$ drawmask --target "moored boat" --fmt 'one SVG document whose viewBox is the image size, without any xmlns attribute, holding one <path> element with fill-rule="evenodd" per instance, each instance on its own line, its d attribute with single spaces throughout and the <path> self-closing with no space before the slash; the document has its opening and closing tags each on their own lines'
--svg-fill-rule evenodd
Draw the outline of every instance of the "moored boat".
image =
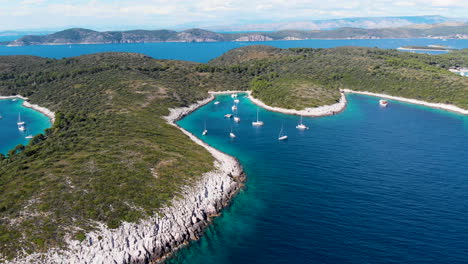
<svg viewBox="0 0 468 264">
<path fill-rule="evenodd" d="M 379 105 L 383 107 L 387 107 L 388 103 L 388 101 L 386 100 L 381 99 L 383 100 L 379 100 Z"/>
<path fill-rule="evenodd" d="M 214 104 L 217 105 L 221 103 L 219 101 L 215 101 Z"/>
<path fill-rule="evenodd" d="M 204 125 L 204 131 L 203 129 L 202 135 L 205 136 L 208 132 L 208 130 L 206 128 L 206 121 Z"/>
<path fill-rule="evenodd" d="M 25 122 L 21 120 L 21 115 L 19 112 L 17 124 L 19 126 L 24 126 L 26 123 Z"/>
<path fill-rule="evenodd" d="M 303 123 L 303 118 L 301 114 L 300 123 L 295 127 L 298 129 L 303 130 L 310 129 L 305 125 Z"/>
<path fill-rule="evenodd" d="M 226 118 L 230 118 L 234 115 L 230 114 L 225 114 L 224 117 Z"/>
<path fill-rule="evenodd" d="M 253 126 L 263 126 L 264 124 L 264 122 L 259 120 L 259 109 L 257 109 L 257 120 L 253 122 L 252 123 Z"/>
<path fill-rule="evenodd" d="M 236 116 L 234 116 L 234 120 L 237 124 L 238 123 L 240 122 L 240 118 Z"/>
<path fill-rule="evenodd" d="M 287 135 L 283 133 L 283 124 L 282 124 L 280 132 L 278 137 L 278 141 L 279 139 L 280 141 L 288 139 L 288 136 Z"/>
</svg>

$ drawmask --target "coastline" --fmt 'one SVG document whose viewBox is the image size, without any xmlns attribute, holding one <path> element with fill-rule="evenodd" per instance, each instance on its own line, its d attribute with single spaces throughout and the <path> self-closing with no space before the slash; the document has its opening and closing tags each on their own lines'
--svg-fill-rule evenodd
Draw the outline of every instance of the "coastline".
<svg viewBox="0 0 468 264">
<path fill-rule="evenodd" d="M 230 91 L 208 92 L 213 95 L 220 94 L 247 93 L 250 100 L 255 104 L 267 110 L 286 114 L 299 115 L 311 117 L 317 117 L 333 115 L 341 112 L 345 109 L 347 104 L 346 93 L 352 93 L 365 95 L 384 98 L 409 103 L 415 104 L 438 109 L 444 110 L 461 114 L 468 115 L 468 110 L 459 107 L 454 105 L 438 103 L 434 103 L 418 100 L 384 94 L 375 93 L 364 91 L 358 91 L 347 89 L 341 89 L 341 97 L 339 102 L 331 105 L 326 105 L 313 108 L 306 108 L 302 110 L 287 109 L 278 107 L 267 106 L 265 103 L 258 99 L 253 97 L 251 91 Z"/>
<path fill-rule="evenodd" d="M 20 95 L 17 95 L 13 96 L 0 96 L 0 100 L 15 99 L 19 99 L 23 100 L 23 104 L 22 104 L 24 107 L 32 109 L 39 112 L 49 118 L 50 121 L 52 125 L 55 123 L 55 113 L 48 109 L 49 108 L 42 107 L 36 104 L 32 104 L 28 101 L 29 99 Z"/>
<path fill-rule="evenodd" d="M 399 47 L 398 49 L 397 47 L 397 50 L 408 51 L 429 51 L 446 52 L 450 52 L 453 50 L 447 49 L 415 49 Z"/>
<path fill-rule="evenodd" d="M 323 37 L 321 38 L 299 38 L 288 36 L 281 39 L 263 40 L 224 40 L 222 41 L 210 39 L 203 41 L 180 40 L 158 41 L 159 40 L 151 41 L 145 41 L 123 42 L 87 42 L 75 43 L 67 42 L 55 43 L 53 42 L 32 44 L 28 45 L 18 45 L 12 44 L 0 45 L 0 46 L 13 47 L 38 46 L 49 46 L 72 45 L 91 45 L 114 44 L 130 44 L 153 43 L 188 43 L 195 42 L 200 43 L 223 42 L 257 42 L 280 41 L 290 41 L 313 40 L 370 40 L 401 39 L 456 39 L 467 39 L 465 38 L 459 38 L 447 36 L 448 37 L 440 36 L 433 36 L 435 37 L 427 36 L 406 38 L 374 37 L 364 37 L 360 36 L 354 37 L 330 38 Z M 429 50 L 432 51 L 438 51 L 436 50 Z"/>
<path fill-rule="evenodd" d="M 248 93 L 248 98 L 255 104 L 261 107 L 271 111 L 278 112 L 286 114 L 299 115 L 311 117 L 317 117 L 333 115 L 337 114 L 341 112 L 346 108 L 347 102 L 346 96 L 341 91 L 341 96 L 339 102 L 331 105 L 327 105 L 311 108 L 306 108 L 302 110 L 288 109 L 278 107 L 274 107 L 266 105 L 265 103 L 260 100 L 253 97 L 250 91 L 246 93 Z"/>
<path fill-rule="evenodd" d="M 76 240 L 67 239 L 67 250 L 61 250 L 56 248 L 50 249 L 45 253 L 36 253 L 20 258 L 15 259 L 8 263 L 61 263 L 65 260 L 72 263 L 159 263 L 176 251 L 191 241 L 199 239 L 204 230 L 211 222 L 214 217 L 218 216 L 221 210 L 227 206 L 244 185 L 245 177 L 242 167 L 237 159 L 211 147 L 186 130 L 178 126 L 175 122 L 202 106 L 212 101 L 215 97 L 211 94 L 210 97 L 187 107 L 169 109 L 169 115 L 164 117 L 168 124 L 176 127 L 196 143 L 202 146 L 215 158 L 214 165 L 215 169 L 204 174 L 202 178 L 193 187 L 188 187 L 182 191 L 182 198 L 174 198 L 170 206 L 163 208 L 157 213 L 136 223 L 130 223 L 124 222 L 120 227 L 110 230 L 104 223 L 97 223 L 97 230 L 86 234 L 86 239 L 80 242 Z"/>
<path fill-rule="evenodd" d="M 388 95 L 364 91 L 356 91 L 348 89 L 341 90 L 345 93 L 352 93 L 372 96 L 377 97 L 385 98 L 393 100 L 420 105 L 428 107 L 440 109 L 448 111 L 454 112 L 465 115 L 468 115 L 468 110 L 458 107 L 454 105 L 438 103 L 432 103 L 424 101 L 414 99 L 410 99 L 402 97 Z"/>
</svg>

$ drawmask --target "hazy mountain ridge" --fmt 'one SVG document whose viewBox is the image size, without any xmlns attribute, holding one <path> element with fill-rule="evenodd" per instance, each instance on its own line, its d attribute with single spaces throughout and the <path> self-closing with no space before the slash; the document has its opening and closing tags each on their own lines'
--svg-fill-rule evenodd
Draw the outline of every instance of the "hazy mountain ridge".
<svg viewBox="0 0 468 264">
<path fill-rule="evenodd" d="M 42 45 L 85 44 L 137 43 L 152 42 L 208 42 L 231 41 L 259 41 L 282 40 L 321 39 L 371 39 L 394 38 L 449 38 L 468 39 L 468 23 L 443 23 L 432 25 L 416 26 L 397 28 L 367 29 L 346 27 L 334 30 L 318 31 L 285 30 L 273 32 L 222 33 L 218 33 L 201 29 L 191 29 L 179 32 L 171 30 L 146 30 L 112 31 L 100 32 L 87 29 L 75 28 L 62 31 L 47 35 L 31 35 L 25 36 L 13 41 L 0 43 L 4 45 L 15 46 Z"/>
<path fill-rule="evenodd" d="M 211 27 L 207 27 L 207 29 L 214 30 L 221 30 L 225 32 L 246 31 L 267 31 L 290 30 L 331 30 L 346 27 L 361 28 L 368 29 L 385 28 L 404 27 L 412 25 L 423 24 L 428 25 L 456 21 L 466 22 L 468 20 L 459 18 L 455 19 L 436 15 L 431 15 L 429 16 L 409 16 L 387 17 L 364 17 L 352 18 L 332 19 L 322 20 L 302 21 L 288 22 L 266 23 L 260 23 L 240 25 L 231 25 Z"/>
</svg>

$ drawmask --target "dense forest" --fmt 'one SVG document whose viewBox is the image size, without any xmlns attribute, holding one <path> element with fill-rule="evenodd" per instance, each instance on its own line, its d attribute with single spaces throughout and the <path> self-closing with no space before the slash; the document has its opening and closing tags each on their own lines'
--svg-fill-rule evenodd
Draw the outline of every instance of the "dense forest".
<svg viewBox="0 0 468 264">
<path fill-rule="evenodd" d="M 34 103 L 56 111 L 56 122 L 44 134 L 38 135 L 26 146 L 20 145 L 5 155 L 0 155 L 0 253 L 9 259 L 23 251 L 27 253 L 63 246 L 66 236 L 82 241 L 86 232 L 94 228 L 96 221 L 105 223 L 111 228 L 118 227 L 123 220 L 132 222 L 155 213 L 179 194 L 182 187 L 196 182 L 203 173 L 213 168 L 213 159 L 206 150 L 191 141 L 175 127 L 168 125 L 162 117 L 168 114 L 168 108 L 186 106 L 207 97 L 207 90 L 253 90 L 254 95 L 270 105 L 299 109 L 305 107 L 332 103 L 338 101 L 340 88 L 378 92 L 435 102 L 451 103 L 468 109 L 468 79 L 449 72 L 447 68 L 461 66 L 468 67 L 468 49 L 439 56 L 433 56 L 369 48 L 348 47 L 329 49 L 291 49 L 285 50 L 264 46 L 252 46 L 233 50 L 207 64 L 155 59 L 140 54 L 124 53 L 102 53 L 58 60 L 28 56 L 0 56 L 0 95 L 25 95 Z"/>
</svg>

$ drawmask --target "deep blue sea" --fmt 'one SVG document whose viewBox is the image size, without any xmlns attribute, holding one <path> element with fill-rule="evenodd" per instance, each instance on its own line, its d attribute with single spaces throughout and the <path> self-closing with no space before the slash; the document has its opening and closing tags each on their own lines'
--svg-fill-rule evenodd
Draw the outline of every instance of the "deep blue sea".
<svg viewBox="0 0 468 264">
<path fill-rule="evenodd" d="M 47 128 L 51 126 L 49 118 L 34 110 L 22 106 L 22 100 L 14 101 L 10 99 L 5 100 L 0 100 L 0 153 L 5 154 L 19 144 L 28 145 L 29 139 L 24 138 L 28 135 L 36 135 L 44 132 Z M 20 115 L 21 116 L 21 120 L 26 122 L 26 126 L 27 130 L 23 131 L 18 130 L 17 122 Z"/>
<path fill-rule="evenodd" d="M 255 128 L 250 124 L 256 117 L 257 107 L 246 98 L 242 98 L 239 107 L 240 125 L 222 117 L 231 111 L 232 99 L 228 96 L 220 96 L 221 105 L 208 104 L 177 123 L 214 147 L 238 158 L 248 174 L 247 186 L 207 231 L 205 236 L 180 251 L 168 263 L 289 263 L 468 263 L 468 117 L 440 110 L 390 100 L 387 108 L 379 107 L 378 98 L 361 95 L 347 95 L 349 104 L 345 111 L 334 116 L 303 119 L 310 129 L 305 131 L 296 130 L 299 117 L 260 110 L 260 119 L 266 123 L 263 127 Z M 289 138 L 285 143 L 277 140 L 282 123 Z M 200 136 L 206 120 L 208 136 Z M 231 127 L 237 136 L 233 141 L 228 137 Z"/>
<path fill-rule="evenodd" d="M 464 48 L 468 47 L 468 40 L 463 40 L 449 39 L 446 41 L 435 39 L 383 39 L 371 40 L 367 39 L 359 40 L 324 40 L 314 39 L 312 40 L 283 41 L 247 42 L 224 42 L 190 43 L 150 43 L 128 44 L 103 44 L 81 45 L 53 45 L 16 47 L 0 46 L 0 55 L 32 55 L 44 57 L 57 58 L 69 57 L 101 52 L 133 52 L 145 54 L 152 57 L 160 59 L 171 59 L 201 62 L 207 62 L 212 59 L 217 57 L 230 50 L 236 48 L 249 45 L 269 45 L 281 48 L 306 47 L 315 48 L 328 48 L 340 46 L 353 46 L 376 47 L 390 49 L 395 49 L 402 46 L 413 45 L 423 45 L 440 44 L 455 48 Z M 445 52 L 425 52 L 433 54 L 441 54 Z"/>
</svg>

